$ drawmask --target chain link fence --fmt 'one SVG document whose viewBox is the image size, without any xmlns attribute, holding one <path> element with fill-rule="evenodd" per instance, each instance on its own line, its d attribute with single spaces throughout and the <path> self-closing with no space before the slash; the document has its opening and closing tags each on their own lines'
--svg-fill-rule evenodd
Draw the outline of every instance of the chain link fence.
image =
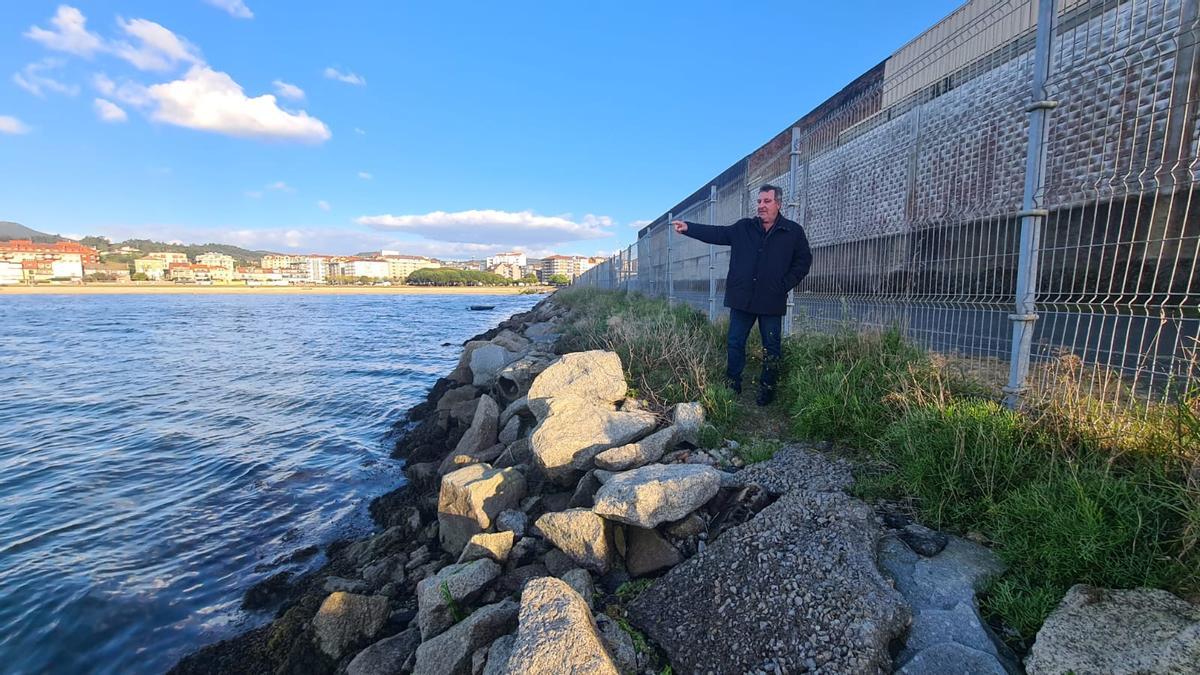
<svg viewBox="0 0 1200 675">
<path fill-rule="evenodd" d="M 649 225 L 631 248 L 580 277 L 576 284 L 641 291 L 720 316 L 729 252 L 670 232 L 671 218 L 725 225 L 752 214 L 758 188 L 768 182 L 784 188 L 788 215 L 804 227 L 813 248 L 814 266 L 789 303 L 787 330 L 833 331 L 848 324 L 871 330 L 896 327 L 927 349 L 970 357 L 1006 373 L 1010 403 L 1065 372 L 1092 395 L 1148 401 L 1172 398 L 1197 382 L 1200 344 L 1200 202 L 1194 202 L 1200 170 L 1200 27 L 1196 0 L 975 0 L 966 4 Z"/>
</svg>

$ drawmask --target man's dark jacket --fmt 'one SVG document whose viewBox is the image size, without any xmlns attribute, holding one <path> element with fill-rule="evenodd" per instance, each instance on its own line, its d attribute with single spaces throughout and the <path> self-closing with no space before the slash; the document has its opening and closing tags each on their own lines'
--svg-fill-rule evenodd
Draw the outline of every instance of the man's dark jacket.
<svg viewBox="0 0 1200 675">
<path fill-rule="evenodd" d="M 760 218 L 744 218 L 729 226 L 714 226 L 688 222 L 685 235 L 706 243 L 731 246 L 731 254 L 726 284 L 724 305 L 728 307 L 756 314 L 785 315 L 787 293 L 805 278 L 811 265 L 812 257 L 806 235 L 800 225 L 779 215 L 771 230 L 764 232 Z"/>
</svg>

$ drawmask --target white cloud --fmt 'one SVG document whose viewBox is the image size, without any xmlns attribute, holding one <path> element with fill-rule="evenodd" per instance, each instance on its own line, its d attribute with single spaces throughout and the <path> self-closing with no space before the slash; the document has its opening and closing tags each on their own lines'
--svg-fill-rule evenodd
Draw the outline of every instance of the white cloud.
<svg viewBox="0 0 1200 675">
<path fill-rule="evenodd" d="M 653 220 L 647 220 L 639 219 L 631 222 L 627 225 L 631 228 L 640 230 L 641 229 L 653 222 Z"/>
<path fill-rule="evenodd" d="M 86 17 L 78 9 L 62 4 L 50 22 L 53 28 L 45 29 L 33 25 L 24 35 L 50 49 L 88 57 L 104 48 L 103 40 L 96 34 L 86 30 Z"/>
<path fill-rule="evenodd" d="M 228 74 L 214 70 L 204 64 L 192 67 L 183 79 L 148 87 L 148 94 L 158 106 L 152 116 L 156 120 L 183 127 L 240 137 L 320 143 L 332 137 L 329 128 L 321 121 L 302 111 L 291 113 L 278 107 L 275 96 L 268 94 L 253 98 L 247 97 L 242 88 Z"/>
<path fill-rule="evenodd" d="M 35 95 L 44 98 L 46 90 L 75 97 L 79 92 L 79 87 L 75 85 L 67 85 L 43 74 L 45 71 L 57 69 L 64 65 L 63 60 L 48 58 L 41 61 L 28 64 L 22 71 L 13 74 L 12 79 L 15 84 Z"/>
<path fill-rule="evenodd" d="M 366 131 L 360 128 L 356 127 L 357 128 L 354 128 L 355 133 L 361 135 L 366 135 Z"/>
<path fill-rule="evenodd" d="M 143 108 L 152 104 L 152 100 L 146 87 L 136 82 L 126 81 L 118 85 L 104 73 L 97 73 L 92 78 L 92 85 L 94 89 L 105 97 L 115 99 L 120 102 L 135 108 Z"/>
<path fill-rule="evenodd" d="M 589 227 L 602 228 L 606 228 L 614 226 L 614 222 L 612 218 L 608 216 L 600 216 L 587 213 L 581 221 L 582 224 Z"/>
<path fill-rule="evenodd" d="M 203 0 L 210 5 L 222 9 L 235 18 L 248 19 L 252 19 L 254 16 L 253 12 L 249 9 L 243 0 Z"/>
<path fill-rule="evenodd" d="M 125 111 L 115 104 L 107 100 L 97 97 L 94 101 L 94 107 L 99 118 L 103 121 L 111 123 L 123 122 L 127 121 L 128 117 Z"/>
<path fill-rule="evenodd" d="M 451 213 L 439 211 L 426 214 L 397 216 L 389 214 L 359 217 L 356 222 L 385 230 L 396 230 L 414 233 L 430 239 L 462 243 L 523 245 L 556 243 L 607 237 L 612 234 L 602 229 L 604 222 L 611 223 L 611 219 L 605 216 L 587 215 L 578 223 L 568 217 L 535 215 L 532 211 L 510 212 L 495 210 L 470 210 Z"/>
<path fill-rule="evenodd" d="M 132 41 L 107 41 L 86 29 L 86 18 L 78 9 L 63 5 L 51 20 L 54 31 L 34 26 L 25 35 L 50 48 L 89 56 L 97 51 L 111 53 L 145 71 L 167 71 L 181 64 L 191 64 L 186 74 L 174 80 L 148 86 L 129 80 L 119 85 L 102 72 L 93 76 L 92 85 L 103 97 L 104 103 L 93 103 L 104 118 L 115 120 L 117 104 L 142 110 L 155 120 L 182 127 L 239 137 L 320 143 L 332 137 L 329 126 L 302 110 L 296 111 L 280 108 L 275 95 L 247 96 L 241 86 L 227 74 L 213 69 L 205 63 L 197 47 L 165 27 L 149 20 L 117 18 L 117 25 Z M 39 96 L 46 90 L 75 94 L 79 89 L 37 74 L 47 66 L 32 64 L 24 72 L 13 75 L 16 83 Z M 274 83 L 282 96 L 298 99 L 305 95 L 299 87 L 278 80 Z M 234 13 L 244 12 L 252 16 L 241 0 L 221 0 L 213 3 Z M 363 82 L 357 75 L 349 74 L 350 78 Z"/>
<path fill-rule="evenodd" d="M 366 83 L 365 78 L 355 73 L 348 71 L 344 73 L 332 67 L 326 67 L 323 74 L 327 78 L 358 86 L 364 86 Z"/>
<path fill-rule="evenodd" d="M 0 115 L 0 133 L 13 134 L 24 134 L 29 132 L 30 128 L 17 118 L 10 116 Z"/>
<path fill-rule="evenodd" d="M 265 185 L 262 189 L 245 191 L 244 194 L 247 198 L 259 199 L 269 192 L 279 192 L 291 194 L 295 193 L 297 189 L 280 180 Z"/>
<path fill-rule="evenodd" d="M 286 227 L 253 229 L 237 226 L 197 226 L 166 223 L 162 224 L 136 224 L 93 225 L 90 229 L 115 241 L 131 238 L 148 238 L 161 241 L 198 243 L 215 241 L 229 243 L 255 250 L 293 251 L 298 253 L 345 254 L 379 249 L 397 250 L 407 254 L 452 259 L 481 258 L 508 250 L 522 250 L 532 257 L 543 257 L 560 251 L 541 246 L 532 246 L 416 240 L 396 233 L 340 226 L 299 225 Z"/>
<path fill-rule="evenodd" d="M 370 173 L 365 171 L 359 171 L 357 175 L 360 179 L 367 180 L 372 180 L 374 176 Z"/>
<path fill-rule="evenodd" d="M 296 100 L 301 100 L 305 98 L 305 92 L 298 86 L 277 79 L 273 81 L 276 92 L 280 97 Z"/>
<path fill-rule="evenodd" d="M 518 247 L 505 245 L 449 242 L 416 241 L 395 244 L 395 249 L 411 255 L 419 255 L 447 259 L 460 259 L 483 258 L 503 252 L 520 249 Z M 531 255 L 536 255 L 531 251 L 525 251 Z"/>
<path fill-rule="evenodd" d="M 159 24 L 145 19 L 135 19 L 128 21 L 118 17 L 118 24 L 124 32 L 135 39 L 139 44 L 135 46 L 127 42 L 117 42 L 112 44 L 111 49 L 115 55 L 127 61 L 140 70 L 159 71 L 170 70 L 180 63 L 201 64 L 203 60 L 195 46 Z"/>
<path fill-rule="evenodd" d="M 318 200 L 316 203 L 317 207 L 323 211 L 328 212 L 331 210 L 331 206 L 328 201 L 322 200 Z"/>
<path fill-rule="evenodd" d="M 113 95 L 116 89 L 116 85 L 105 73 L 96 73 L 92 79 L 92 84 L 95 89 L 102 94 L 110 96 Z"/>
</svg>

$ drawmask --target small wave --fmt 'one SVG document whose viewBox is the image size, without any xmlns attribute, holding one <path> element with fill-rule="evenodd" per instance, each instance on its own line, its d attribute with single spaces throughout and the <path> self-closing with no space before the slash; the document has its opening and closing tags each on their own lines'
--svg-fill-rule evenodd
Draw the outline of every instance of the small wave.
<svg viewBox="0 0 1200 675">
<path fill-rule="evenodd" d="M 445 296 L 202 296 L 17 296 L 0 308 L 0 529 L 0 585 L 20 602 L 0 603 L 0 661 L 15 672 L 134 672 L 167 670 L 181 654 L 263 619 L 239 613 L 240 594 L 291 552 L 370 528 L 367 501 L 404 481 L 400 468 L 389 460 L 393 428 L 436 380 L 456 365 L 463 341 L 489 328 L 496 318 L 529 308 L 538 298 L 502 296 L 486 298 L 496 312 L 464 312 L 462 298 Z"/>
</svg>

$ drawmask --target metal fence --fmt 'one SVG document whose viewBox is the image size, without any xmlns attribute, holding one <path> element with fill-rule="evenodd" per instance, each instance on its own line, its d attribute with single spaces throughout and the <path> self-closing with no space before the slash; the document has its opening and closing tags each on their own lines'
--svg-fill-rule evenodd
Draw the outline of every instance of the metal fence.
<svg viewBox="0 0 1200 675">
<path fill-rule="evenodd" d="M 1073 378 L 1096 396 L 1145 400 L 1172 397 L 1196 382 L 1200 343 L 1200 202 L 1193 202 L 1200 176 L 1200 64 L 1196 0 L 974 0 L 961 8 L 652 223 L 629 250 L 581 276 L 576 284 L 633 290 L 685 303 L 719 318 L 729 251 L 673 234 L 670 218 L 725 224 L 750 215 L 757 188 L 767 182 L 783 186 L 789 215 L 803 226 L 813 247 L 814 266 L 789 303 L 788 330 L 833 330 L 848 322 L 870 328 L 898 327 L 924 347 L 985 360 L 1006 367 L 1009 403 L 1062 372 L 1046 364 L 1074 363 Z"/>
</svg>

